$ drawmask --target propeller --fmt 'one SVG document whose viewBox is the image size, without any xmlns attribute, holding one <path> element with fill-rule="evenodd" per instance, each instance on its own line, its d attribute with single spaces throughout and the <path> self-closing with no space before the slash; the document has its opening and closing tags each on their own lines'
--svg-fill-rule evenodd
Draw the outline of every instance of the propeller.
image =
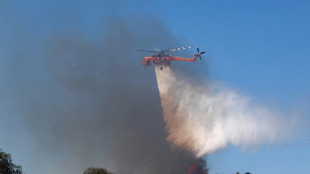
<svg viewBox="0 0 310 174">
<path fill-rule="evenodd" d="M 192 48 L 194 47 L 191 46 L 187 46 L 189 47 L 182 47 L 171 49 L 165 50 L 161 50 L 156 48 L 155 51 L 143 50 L 137 50 L 135 51 L 144 52 L 159 53 L 170 52 L 178 51 L 187 49 Z"/>
<path fill-rule="evenodd" d="M 198 51 L 200 61 L 202 62 L 202 58 L 201 55 L 205 53 L 205 51 L 201 52 L 200 51 L 198 47 L 197 48 L 197 53 Z"/>
<path fill-rule="evenodd" d="M 168 50 L 171 52 L 183 50 L 191 48 L 194 48 L 191 46 L 187 46 L 189 47 L 181 47 L 173 49 Z"/>
<path fill-rule="evenodd" d="M 157 53 L 159 51 L 154 51 L 142 50 L 137 50 L 135 51 L 144 52 L 148 52 Z"/>
</svg>

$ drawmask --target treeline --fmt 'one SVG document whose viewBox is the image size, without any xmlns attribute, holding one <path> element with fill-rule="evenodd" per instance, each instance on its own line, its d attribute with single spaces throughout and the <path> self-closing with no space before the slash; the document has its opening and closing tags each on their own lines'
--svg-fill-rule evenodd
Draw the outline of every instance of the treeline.
<svg viewBox="0 0 310 174">
<path fill-rule="evenodd" d="M 11 154 L 7 153 L 5 153 L 0 147 L 0 174 L 24 174 L 23 170 L 22 172 L 22 167 L 21 165 L 17 165 L 13 163 L 11 158 Z M 84 174 L 113 174 L 107 170 L 103 168 L 89 167 L 91 168 L 87 168 L 83 173 Z M 248 172 L 244 174 L 250 174 L 252 173 Z M 240 174 L 238 171 L 236 174 Z"/>
<path fill-rule="evenodd" d="M 22 167 L 21 165 L 17 165 L 12 162 L 11 154 L 7 153 L 5 153 L 0 147 L 0 174 L 24 174 L 23 170 L 22 172 Z M 112 174 L 112 173 L 103 168 L 101 168 L 89 167 L 91 168 L 87 168 L 83 173 L 84 174 Z"/>
<path fill-rule="evenodd" d="M 23 174 L 22 169 L 23 168 L 19 165 L 15 165 L 12 161 L 11 156 L 11 154 L 5 153 L 1 148 L 0 150 L 0 174 Z"/>
</svg>

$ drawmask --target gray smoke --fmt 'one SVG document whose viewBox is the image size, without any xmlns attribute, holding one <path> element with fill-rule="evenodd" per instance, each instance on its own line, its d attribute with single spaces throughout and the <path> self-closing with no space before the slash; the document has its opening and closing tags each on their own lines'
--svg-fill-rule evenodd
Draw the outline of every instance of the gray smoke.
<svg viewBox="0 0 310 174">
<path fill-rule="evenodd" d="M 94 36 L 81 30 L 68 31 L 60 29 L 48 31 L 46 35 L 36 35 L 29 27 L 21 28 L 12 26 L 13 31 L 11 39 L 7 46 L 7 53 L 4 57 L 6 65 L 3 88 L 5 92 L 4 98 L 13 112 L 25 121 L 30 133 L 29 138 L 33 143 L 34 149 L 27 149 L 31 166 L 27 173 L 81 173 L 88 167 L 94 166 L 106 168 L 116 173 L 133 174 L 154 174 L 187 173 L 189 165 L 195 160 L 195 156 L 189 153 L 171 149 L 170 144 L 166 142 L 166 134 L 154 70 L 144 70 L 139 63 L 141 57 L 146 55 L 135 53 L 136 49 L 170 48 L 176 46 L 174 37 L 170 34 L 162 23 L 154 19 L 132 18 L 128 19 L 120 18 L 111 18 L 105 23 L 100 32 L 96 32 Z"/>
</svg>

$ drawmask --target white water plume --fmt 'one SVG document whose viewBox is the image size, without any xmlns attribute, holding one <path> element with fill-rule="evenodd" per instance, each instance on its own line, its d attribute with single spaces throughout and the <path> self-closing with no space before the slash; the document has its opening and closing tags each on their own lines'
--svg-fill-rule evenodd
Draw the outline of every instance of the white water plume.
<svg viewBox="0 0 310 174">
<path fill-rule="evenodd" d="M 286 127 L 278 120 L 279 113 L 273 112 L 265 107 L 253 104 L 249 98 L 241 95 L 236 92 L 221 85 L 210 81 L 204 84 L 190 79 L 186 77 L 179 77 L 168 67 L 161 71 L 156 66 L 155 70 L 159 89 L 166 127 L 168 134 L 167 140 L 172 143 L 173 148 L 185 149 L 196 153 L 197 157 L 209 154 L 230 144 L 247 148 L 259 145 L 263 143 L 272 143 L 279 134 Z"/>
</svg>

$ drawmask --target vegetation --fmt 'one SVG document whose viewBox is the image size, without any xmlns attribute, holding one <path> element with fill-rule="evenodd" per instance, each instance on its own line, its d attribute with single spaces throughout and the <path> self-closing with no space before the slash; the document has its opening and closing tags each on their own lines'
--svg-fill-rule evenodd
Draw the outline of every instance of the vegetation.
<svg viewBox="0 0 310 174">
<path fill-rule="evenodd" d="M 87 169 L 82 173 L 85 174 L 113 174 L 111 173 L 105 169 L 103 168 L 99 168 L 91 167 Z"/>
<path fill-rule="evenodd" d="M 0 149 L 0 174 L 23 174 L 22 169 L 23 168 L 19 165 L 15 165 L 12 161 L 11 156 L 11 154 L 6 153 L 1 150 L 3 149 Z"/>
</svg>

